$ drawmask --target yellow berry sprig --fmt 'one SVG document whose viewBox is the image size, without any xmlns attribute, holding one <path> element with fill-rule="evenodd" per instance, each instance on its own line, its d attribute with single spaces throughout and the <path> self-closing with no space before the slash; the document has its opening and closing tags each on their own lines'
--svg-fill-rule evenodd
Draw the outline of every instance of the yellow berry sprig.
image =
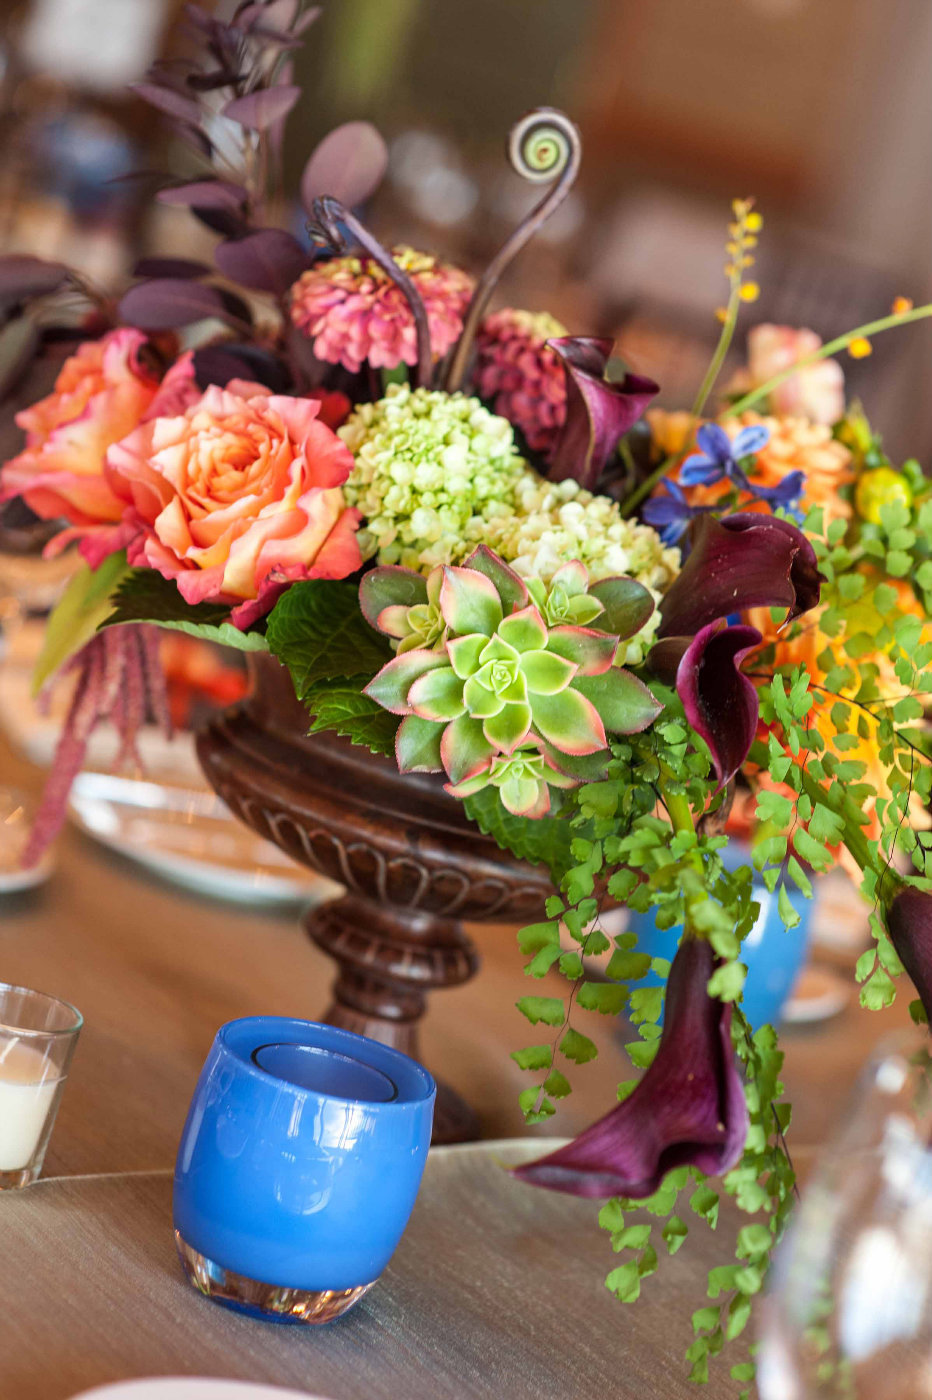
<svg viewBox="0 0 932 1400">
<path fill-rule="evenodd" d="M 733 220 L 728 224 L 727 259 L 724 268 L 724 273 L 729 282 L 729 296 L 727 305 L 718 309 L 716 315 L 723 326 L 718 343 L 692 409 L 695 417 L 701 414 L 721 370 L 733 337 L 741 304 L 754 302 L 759 298 L 760 288 L 756 281 L 744 279 L 754 264 L 758 237 L 763 224 L 762 215 L 754 209 L 754 199 L 733 199 L 732 206 Z"/>
</svg>

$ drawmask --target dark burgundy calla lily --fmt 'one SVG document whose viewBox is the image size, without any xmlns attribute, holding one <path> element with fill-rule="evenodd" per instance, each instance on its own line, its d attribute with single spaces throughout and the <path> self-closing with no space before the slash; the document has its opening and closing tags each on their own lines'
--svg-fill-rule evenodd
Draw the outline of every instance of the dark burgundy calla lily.
<svg viewBox="0 0 932 1400">
<path fill-rule="evenodd" d="M 707 985 L 716 961 L 709 943 L 690 939 L 679 948 L 669 975 L 664 1029 L 656 1057 L 631 1095 L 566 1146 L 542 1158 L 514 1169 L 514 1175 L 529 1183 L 585 1197 L 647 1197 L 657 1190 L 666 1172 L 688 1163 L 713 1176 L 730 1170 L 740 1158 L 748 1130 L 748 1113 L 731 1041 L 731 1007 L 708 995 Z"/>
<path fill-rule="evenodd" d="M 887 928 L 897 953 L 915 987 L 927 1015 L 932 1023 L 932 892 L 904 885 L 893 898 L 887 909 Z"/>
<path fill-rule="evenodd" d="M 753 606 L 787 607 L 787 622 L 818 604 L 822 579 L 811 543 L 797 527 L 785 519 L 745 511 L 719 520 L 707 515 L 698 522 L 691 554 L 661 603 L 660 638 L 692 636 L 708 624 Z"/>
<path fill-rule="evenodd" d="M 756 735 L 759 713 L 759 702 L 755 685 L 740 670 L 741 661 L 762 641 L 761 632 L 749 625 L 724 626 L 713 622 L 700 630 L 686 649 L 677 668 L 676 687 L 690 725 L 708 744 L 720 787 L 725 785 L 744 763 Z"/>
<path fill-rule="evenodd" d="M 629 373 L 619 382 L 610 382 L 603 377 L 614 344 L 609 338 L 561 337 L 546 342 L 562 359 L 566 376 L 567 398 L 565 422 L 551 454 L 549 476 L 553 480 L 575 479 L 585 488 L 592 490 L 620 439 L 643 414 L 647 406 L 660 390 L 652 379 Z"/>
</svg>

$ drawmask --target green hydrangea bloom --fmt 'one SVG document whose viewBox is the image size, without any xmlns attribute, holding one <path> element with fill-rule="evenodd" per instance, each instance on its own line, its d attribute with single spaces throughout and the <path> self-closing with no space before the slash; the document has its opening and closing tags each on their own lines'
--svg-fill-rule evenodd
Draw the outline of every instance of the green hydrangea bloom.
<svg viewBox="0 0 932 1400">
<path fill-rule="evenodd" d="M 483 541 L 493 522 L 510 516 L 515 508 L 515 489 L 526 467 L 515 445 L 513 429 L 508 421 L 491 413 L 475 398 L 392 384 L 381 401 L 360 405 L 338 433 L 355 457 L 356 466 L 343 490 L 350 505 L 358 507 L 367 520 L 358 538 L 365 557 L 426 572 L 438 564 L 458 563 Z"/>
<path fill-rule="evenodd" d="M 575 559 L 585 564 L 592 582 L 619 575 L 632 577 L 649 589 L 656 601 L 680 570 L 679 550 L 664 545 L 652 527 L 622 518 L 616 501 L 583 489 L 576 481 L 548 482 L 532 469 L 518 453 L 511 424 L 468 396 L 392 384 L 383 400 L 359 406 L 338 433 L 355 457 L 356 466 L 343 490 L 349 503 L 359 508 L 366 520 L 358 537 L 364 557 L 426 573 L 439 564 L 459 564 L 480 544 L 487 544 L 523 578 L 536 578 L 548 585 L 560 566 Z M 637 665 L 644 659 L 660 624 L 657 609 L 642 630 L 619 647 L 617 664 Z"/>
</svg>

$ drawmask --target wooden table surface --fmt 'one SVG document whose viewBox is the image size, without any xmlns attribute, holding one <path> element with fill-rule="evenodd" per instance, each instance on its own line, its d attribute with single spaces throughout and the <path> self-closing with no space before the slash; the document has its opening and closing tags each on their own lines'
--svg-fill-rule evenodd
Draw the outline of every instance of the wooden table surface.
<svg viewBox="0 0 932 1400">
<path fill-rule="evenodd" d="M 4 1400 L 61 1400 L 93 1382 L 134 1375 L 187 1371 L 276 1381 L 344 1400 L 436 1396 L 643 1397 L 679 1396 L 683 1331 L 709 1262 L 725 1262 L 709 1241 L 667 1263 L 641 1316 L 658 1330 L 641 1357 L 641 1322 L 606 1294 L 600 1282 L 614 1261 L 591 1203 L 570 1202 L 557 1208 L 560 1221 L 572 1221 L 579 1247 L 539 1253 L 529 1242 L 515 1246 L 523 1284 L 508 1276 L 529 1309 L 526 1319 L 512 1309 L 514 1376 L 501 1327 L 494 1333 L 498 1370 L 445 1390 L 412 1339 L 420 1336 L 418 1319 L 399 1313 L 400 1300 L 422 1297 L 411 1278 L 395 1293 L 390 1279 L 366 1301 L 365 1320 L 328 1330 L 326 1342 L 298 1341 L 279 1330 L 225 1314 L 185 1291 L 172 1263 L 167 1181 L 189 1098 L 217 1026 L 235 1016 L 268 1013 L 314 1017 L 325 1006 L 332 967 L 301 931 L 295 911 L 273 912 L 198 898 L 144 873 L 73 831 L 65 831 L 54 876 L 43 889 L 0 899 L 0 980 L 35 986 L 76 1003 L 86 1020 L 46 1162 L 46 1178 L 110 1178 L 93 1181 L 52 1180 L 2 1202 L 0 1298 L 0 1397 Z M 526 1080 L 508 1056 L 529 1034 L 513 1003 L 528 990 L 512 928 L 486 926 L 472 929 L 484 962 L 472 984 L 433 996 L 423 1038 L 424 1059 L 477 1107 L 486 1138 L 526 1134 L 516 1099 Z M 868 1014 L 855 1006 L 821 1027 L 786 1032 L 786 1082 L 796 1109 L 790 1147 L 803 1168 L 842 1115 L 855 1077 L 878 1038 L 909 1023 L 905 994 L 890 1012 Z M 430 1321 L 469 1349 L 479 1293 L 494 1313 L 495 1294 L 458 1265 L 459 1255 L 478 1268 L 472 1232 L 438 1205 L 455 1150 L 430 1158 L 433 1247 L 448 1251 L 447 1289 Z M 607 1109 L 627 1065 L 616 1024 L 602 1018 L 590 1031 L 600 1046 L 599 1060 L 574 1073 L 575 1091 L 542 1132 L 570 1134 Z M 120 1281 L 120 1253 L 113 1240 L 125 1242 L 126 1326 L 145 1313 L 141 1266 L 157 1250 L 152 1305 L 159 1326 L 145 1328 L 145 1346 L 113 1349 L 83 1321 L 124 1326 L 111 1295 Z M 367 1370 L 352 1371 L 353 1346 L 378 1347 L 386 1311 L 394 1316 L 391 1368 L 407 1365 L 407 1385 L 392 1391 L 367 1388 Z M 567 1355 L 567 1385 L 552 1379 L 545 1386 L 527 1358 L 555 1346 Z M 36 788 L 38 776 L 0 742 L 0 782 Z M 453 1176 L 460 1197 L 476 1171 L 503 1176 L 490 1158 L 468 1152 Z M 606 1388 L 599 1347 L 638 1381 L 632 1388 Z M 329 1357 L 317 1386 L 294 1356 Z M 659 1307 L 679 1293 L 681 1319 L 665 1331 Z M 415 1216 L 405 1257 L 419 1258 L 432 1236 L 417 1233 Z M 13 1309 L 25 1279 L 31 1303 L 16 1309 L 17 1346 L 7 1345 Z M 118 1226 L 102 1263 L 94 1241 L 109 1238 L 111 1211 Z M 590 1314 L 598 1319 L 601 1342 L 585 1343 Z M 486 1238 L 490 1276 L 500 1267 L 493 1241 Z M 554 1319 L 552 1290 L 562 1299 L 564 1325 Z M 24 1358 L 45 1358 L 34 1381 Z M 196 1338 L 204 1327 L 214 1340 L 199 1353 Z M 584 1260 L 591 1289 L 570 1260 Z M 660 1370 L 654 1380 L 643 1369 L 645 1356 Z M 14 1240 L 21 1253 L 16 1269 L 9 1267 Z M 571 1286 L 561 1278 L 560 1258 L 572 1274 Z M 545 1196 L 521 1187 L 521 1199 Z"/>
</svg>

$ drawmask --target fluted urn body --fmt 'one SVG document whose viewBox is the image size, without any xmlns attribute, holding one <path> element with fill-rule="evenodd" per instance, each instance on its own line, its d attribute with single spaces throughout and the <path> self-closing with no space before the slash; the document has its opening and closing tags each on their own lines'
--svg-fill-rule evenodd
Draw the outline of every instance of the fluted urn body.
<svg viewBox="0 0 932 1400">
<path fill-rule="evenodd" d="M 323 1018 L 331 1023 L 372 1037 L 418 1058 L 418 1026 L 429 990 L 460 985 L 476 973 L 479 959 L 462 921 L 497 921 L 518 924 L 537 919 L 552 888 L 546 869 L 517 860 L 467 820 L 460 803 L 445 792 L 440 775 L 400 774 L 392 761 L 330 732 L 308 736 L 308 714 L 295 697 L 290 676 L 274 657 L 250 656 L 251 688 L 244 702 L 212 719 L 198 736 L 197 750 L 207 780 L 238 818 L 299 862 L 345 886 L 345 895 L 310 912 L 305 923 L 311 937 L 338 965 L 332 1001 Z M 441 1082 L 433 1140 L 460 1141 L 478 1134 L 474 1113 Z"/>
</svg>

